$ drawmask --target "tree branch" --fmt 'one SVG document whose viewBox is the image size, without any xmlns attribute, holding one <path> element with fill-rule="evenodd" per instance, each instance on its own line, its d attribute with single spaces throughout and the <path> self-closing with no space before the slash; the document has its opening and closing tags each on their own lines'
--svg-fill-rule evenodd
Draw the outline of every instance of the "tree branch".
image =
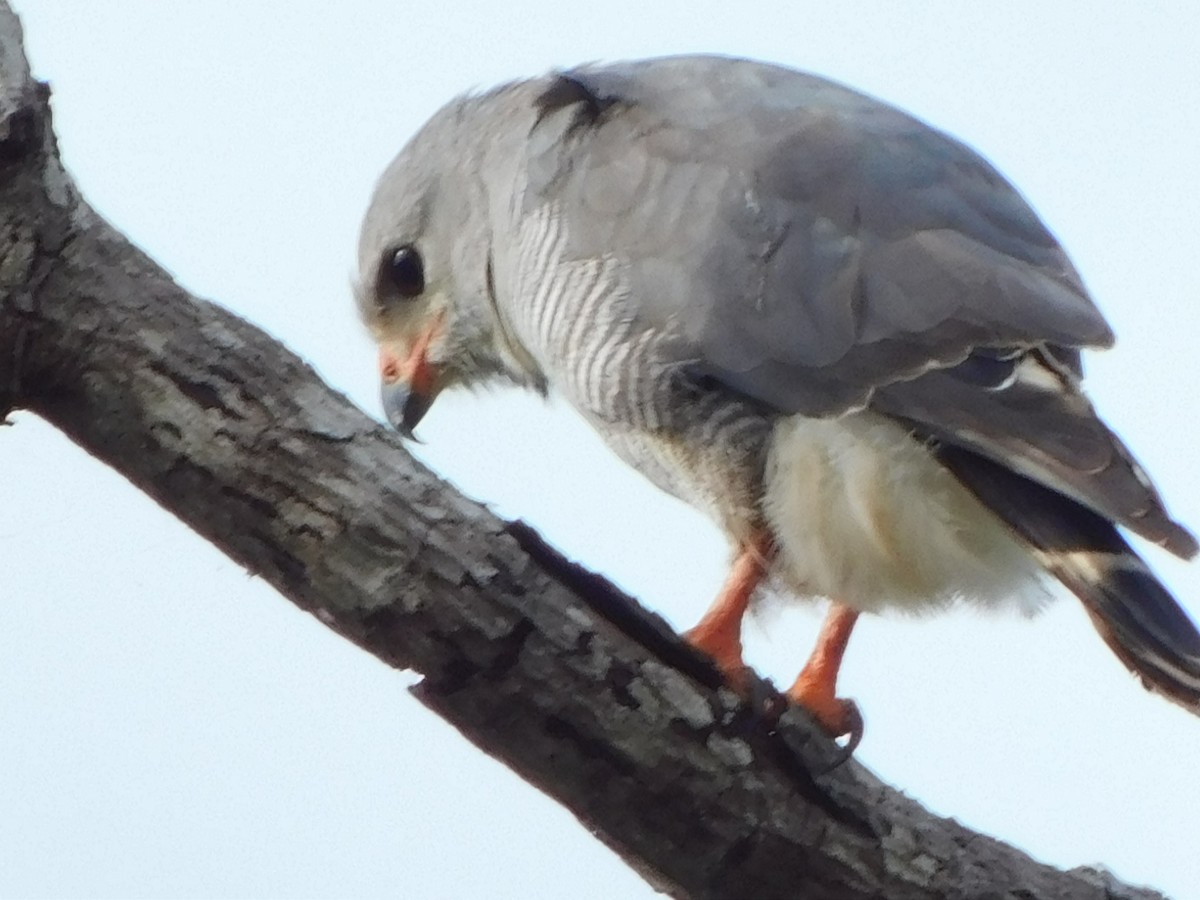
<svg viewBox="0 0 1200 900">
<path fill-rule="evenodd" d="M 565 560 L 525 525 L 505 522 L 458 494 L 409 456 L 398 439 L 321 382 L 308 366 L 261 331 L 214 304 L 192 297 L 87 206 L 58 161 L 45 86 L 31 80 L 15 15 L 0 6 L 0 416 L 21 407 L 42 416 L 293 602 L 380 659 L 425 676 L 413 692 L 479 746 L 561 801 L 653 884 L 679 897 L 935 898 L 940 897 L 1150 898 L 1161 895 L 1121 885 L 1101 870 L 1056 871 L 993 839 L 933 816 L 853 762 L 830 771 L 839 750 L 794 709 L 770 725 L 723 689 L 714 671 L 678 640 L 668 627 L 606 581 Z"/>
</svg>

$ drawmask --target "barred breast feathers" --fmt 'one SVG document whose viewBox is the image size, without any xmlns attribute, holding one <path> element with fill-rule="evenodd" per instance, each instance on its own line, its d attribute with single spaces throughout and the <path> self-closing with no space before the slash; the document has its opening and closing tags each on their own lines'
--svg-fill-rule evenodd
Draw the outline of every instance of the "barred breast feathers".
<svg viewBox="0 0 1200 900">
<path fill-rule="evenodd" d="M 566 232 L 555 205 L 549 202 L 528 213 L 520 226 L 512 292 L 516 330 L 554 386 L 584 413 L 603 420 L 652 429 L 660 427 L 660 400 L 651 382 L 662 373 L 653 365 L 655 333 L 647 331 L 633 334 L 618 263 L 609 256 L 575 260 L 565 258 Z"/>
</svg>

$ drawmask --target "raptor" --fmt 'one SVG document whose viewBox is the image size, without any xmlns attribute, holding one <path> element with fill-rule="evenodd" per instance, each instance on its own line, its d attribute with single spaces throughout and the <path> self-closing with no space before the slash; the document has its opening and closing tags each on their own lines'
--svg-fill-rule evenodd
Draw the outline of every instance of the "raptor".
<svg viewBox="0 0 1200 900">
<path fill-rule="evenodd" d="M 457 98 L 434 115 L 382 175 L 366 215 L 359 244 L 358 308 L 379 345 L 385 414 L 407 436 L 445 388 L 505 382 L 566 397 L 617 454 L 663 489 L 710 514 L 733 546 L 730 574 L 714 603 L 685 638 L 710 656 L 734 686 L 745 684 L 741 620 L 763 584 L 831 604 L 817 645 L 788 694 L 834 735 L 861 735 L 859 709 L 836 691 L 838 668 L 858 615 L 887 609 L 934 610 L 958 601 L 1036 608 L 1053 578 L 1080 598 L 1102 638 L 1146 686 L 1200 715 L 1200 636 L 1185 612 L 1121 535 L 1125 528 L 1184 558 L 1196 555 L 1197 540 L 1169 516 L 1151 481 L 1083 393 L 1081 351 L 1110 346 L 1113 336 L 1062 248 L 1016 190 L 972 149 L 906 114 L 838 84 L 782 67 L 723 57 L 689 56 L 577 68 Z"/>
</svg>

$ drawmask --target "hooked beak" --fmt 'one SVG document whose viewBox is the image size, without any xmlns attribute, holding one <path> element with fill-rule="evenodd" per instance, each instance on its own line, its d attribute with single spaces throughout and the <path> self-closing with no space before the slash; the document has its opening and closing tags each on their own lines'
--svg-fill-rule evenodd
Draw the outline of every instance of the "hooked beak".
<svg viewBox="0 0 1200 900">
<path fill-rule="evenodd" d="M 406 439 L 416 440 L 413 431 L 429 409 L 441 388 L 437 370 L 427 357 L 430 344 L 440 330 L 440 317 L 425 331 L 419 335 L 406 356 L 399 355 L 387 346 L 381 347 L 379 361 L 382 382 L 381 393 L 383 409 L 388 422 Z"/>
<path fill-rule="evenodd" d="M 419 441 L 415 436 L 413 430 L 432 404 L 432 398 L 427 394 L 414 390 L 410 385 L 400 382 L 389 384 L 385 382 L 382 387 L 382 403 L 387 420 L 405 439 Z"/>
</svg>

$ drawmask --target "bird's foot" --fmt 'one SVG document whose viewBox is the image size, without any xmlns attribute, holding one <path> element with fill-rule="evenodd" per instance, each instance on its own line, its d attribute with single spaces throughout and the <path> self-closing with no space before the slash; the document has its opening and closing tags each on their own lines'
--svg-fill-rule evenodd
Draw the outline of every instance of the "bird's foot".
<svg viewBox="0 0 1200 900">
<path fill-rule="evenodd" d="M 740 695 L 747 696 L 750 692 L 751 685 L 755 679 L 753 670 L 744 662 L 740 640 L 726 629 L 706 628 L 706 622 L 702 622 L 697 626 L 683 633 L 682 637 L 689 644 L 709 657 L 729 687 Z"/>
<path fill-rule="evenodd" d="M 761 682 L 742 658 L 741 624 L 754 593 L 761 581 L 774 550 L 769 534 L 761 533 L 742 545 L 734 560 L 729 574 L 719 594 L 700 622 L 681 636 L 686 642 L 709 657 L 731 689 L 755 705 L 761 690 Z"/>
<path fill-rule="evenodd" d="M 849 737 L 843 749 L 845 758 L 849 757 L 861 741 L 864 731 L 864 721 L 858 706 L 853 700 L 835 696 L 833 682 L 818 668 L 806 667 L 786 694 L 791 701 L 804 708 L 831 738 Z"/>
<path fill-rule="evenodd" d="M 859 615 L 856 610 L 834 602 L 830 608 L 821 629 L 815 649 L 795 682 L 787 692 L 788 698 L 808 711 L 822 728 L 833 738 L 849 736 L 834 767 L 848 759 L 861 741 L 864 730 L 864 720 L 855 701 L 838 697 L 836 691 L 839 670 L 850 635 Z"/>
</svg>

